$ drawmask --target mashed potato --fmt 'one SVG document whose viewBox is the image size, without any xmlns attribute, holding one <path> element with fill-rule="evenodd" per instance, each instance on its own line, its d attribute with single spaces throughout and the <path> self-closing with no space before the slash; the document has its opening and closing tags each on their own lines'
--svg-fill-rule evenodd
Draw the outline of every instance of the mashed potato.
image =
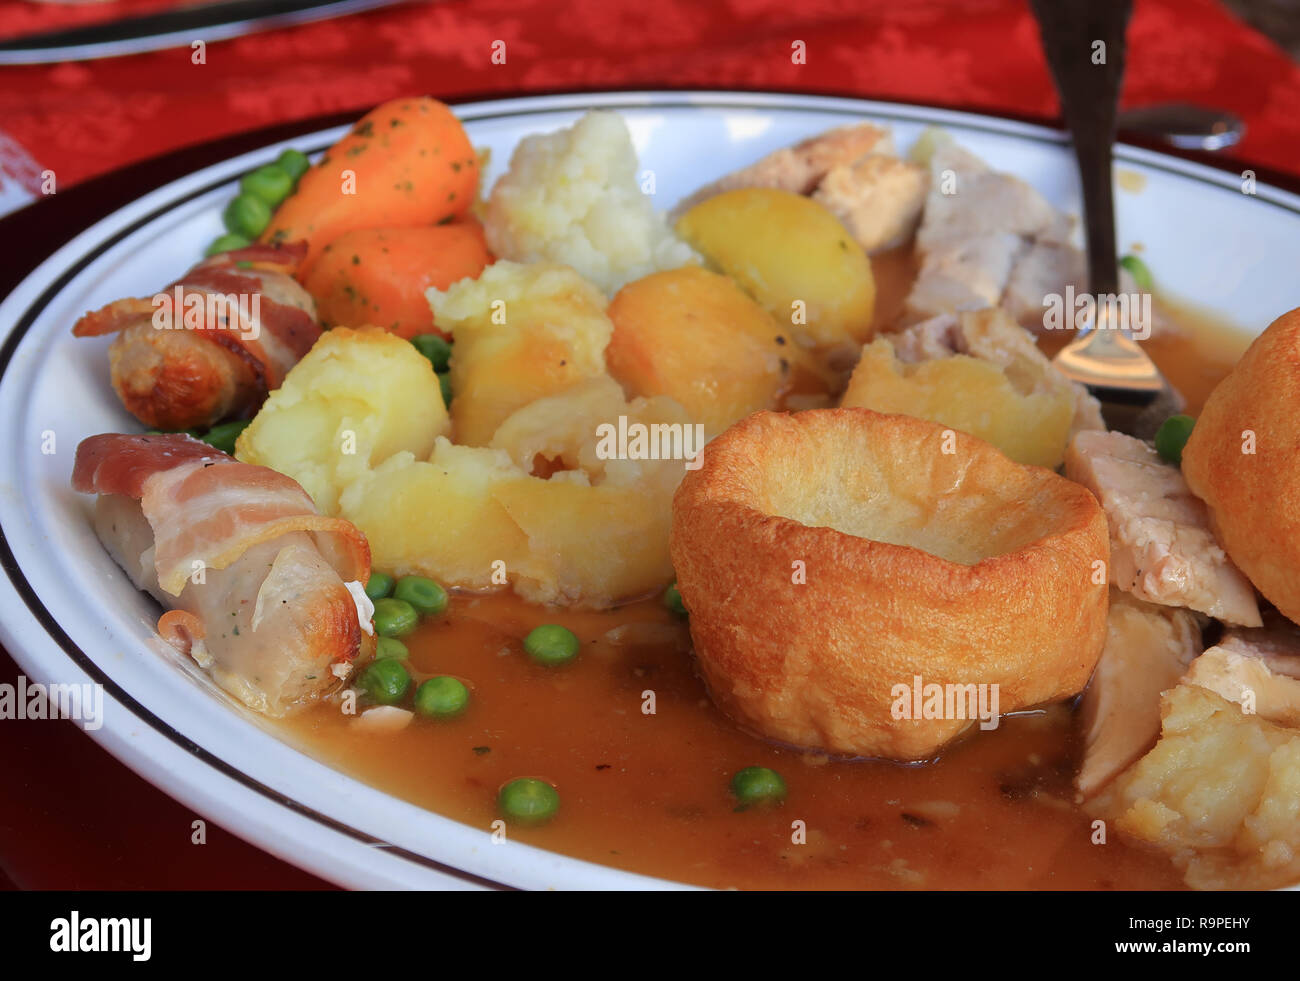
<svg viewBox="0 0 1300 981">
<path fill-rule="evenodd" d="M 656 211 L 638 183 L 638 163 L 626 124 L 616 112 L 592 110 L 569 129 L 524 138 L 515 149 L 508 171 L 494 186 L 486 209 L 485 228 L 490 250 L 500 258 L 523 262 L 550 261 L 568 264 L 611 296 L 624 284 L 654 272 L 698 261 L 696 253 L 670 231 L 664 216 Z"/>
</svg>

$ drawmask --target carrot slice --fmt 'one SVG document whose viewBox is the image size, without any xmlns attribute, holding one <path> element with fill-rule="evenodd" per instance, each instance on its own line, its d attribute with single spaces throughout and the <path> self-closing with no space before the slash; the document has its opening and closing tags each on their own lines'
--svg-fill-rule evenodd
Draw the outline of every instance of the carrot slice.
<svg viewBox="0 0 1300 981">
<path fill-rule="evenodd" d="M 345 233 L 326 246 L 303 285 L 316 301 L 318 316 L 325 327 L 379 325 L 404 338 L 435 331 L 434 319 L 424 291 L 432 287 L 444 289 L 460 279 L 477 276 L 491 260 L 480 224 L 468 215 L 434 227 L 362 229 Z"/>
<path fill-rule="evenodd" d="M 296 275 L 304 282 L 326 246 L 346 232 L 361 228 L 429 226 L 464 212 L 475 202 L 480 162 L 460 122 L 446 105 L 428 97 L 397 99 L 371 110 L 301 178 L 294 193 L 281 204 L 259 241 L 267 242 L 307 241 L 309 250 Z"/>
</svg>

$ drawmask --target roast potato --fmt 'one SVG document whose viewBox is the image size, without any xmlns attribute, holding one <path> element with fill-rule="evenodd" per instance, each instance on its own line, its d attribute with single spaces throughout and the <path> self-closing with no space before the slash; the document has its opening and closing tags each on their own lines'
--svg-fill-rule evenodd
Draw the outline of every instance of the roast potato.
<svg viewBox="0 0 1300 981">
<path fill-rule="evenodd" d="M 871 335 L 875 300 L 875 285 L 868 257 L 837 218 L 824 206 L 796 193 L 768 188 L 748 188 L 721 193 L 691 208 L 678 222 L 676 231 L 716 268 L 729 275 L 805 345 L 829 347 L 865 340 Z"/>
<path fill-rule="evenodd" d="M 1017 391 L 1003 369 L 993 363 L 965 355 L 911 364 L 898 360 L 888 339 L 878 338 L 865 346 L 842 402 L 845 407 L 858 406 L 885 413 L 904 414 L 933 421 L 989 441 L 1017 462 L 1055 469 L 1062 461 L 1074 412 L 1074 399 L 1067 389 L 1022 393 Z"/>
<path fill-rule="evenodd" d="M 692 265 L 648 276 L 622 287 L 608 309 L 615 328 L 605 356 L 610 373 L 631 394 L 643 396 L 668 395 L 683 406 L 692 419 L 703 424 L 710 437 L 753 412 L 773 407 L 780 394 L 789 387 L 797 365 L 816 373 L 807 351 L 792 342 L 791 328 L 785 327 L 727 277 Z"/>
<path fill-rule="evenodd" d="M 673 579 L 668 550 L 672 492 L 662 493 L 653 488 L 607 484 L 592 487 L 558 475 L 548 480 L 532 478 L 499 486 L 493 495 L 527 537 L 528 551 L 513 580 L 515 591 L 530 601 L 603 608 L 662 589 Z"/>
<path fill-rule="evenodd" d="M 674 427 L 673 437 L 681 433 L 683 445 L 688 436 L 691 440 L 685 456 L 673 457 L 684 461 L 703 441 L 699 433 L 686 433 L 691 422 L 681 405 L 667 396 L 627 400 L 619 384 L 608 376 L 600 376 L 580 383 L 555 396 L 539 399 L 513 413 L 498 429 L 490 445 L 505 450 L 521 469 L 530 473 L 581 469 L 596 483 L 607 481 L 629 485 L 660 471 L 660 460 L 621 459 L 603 452 L 601 427 L 606 425 L 616 430 L 621 415 L 631 423 Z"/>
<path fill-rule="evenodd" d="M 557 393 L 586 378 L 605 374 L 604 351 L 612 333 L 604 295 L 569 267 L 556 264 L 524 264 L 500 261 L 486 268 L 477 280 L 464 279 L 444 291 L 430 289 L 427 294 L 438 326 L 454 334 L 455 344 L 450 366 L 453 398 L 452 417 L 456 443 L 484 447 L 509 414 L 538 398 Z"/>
<path fill-rule="evenodd" d="M 492 586 L 493 561 L 503 562 L 507 570 L 515 570 L 526 550 L 526 537 L 492 494 L 499 486 L 526 478 L 503 451 L 457 446 L 440 437 L 427 461 L 403 451 L 356 479 L 340 496 L 340 513 L 367 534 L 374 567 L 395 575 L 416 574 L 429 575 L 450 586 L 480 589 Z"/>
<path fill-rule="evenodd" d="M 937 316 L 896 333 L 884 334 L 865 346 L 841 404 L 924 418 L 974 435 L 992 443 L 1017 462 L 1055 469 L 1064 459 L 1066 444 L 1076 430 L 1105 428 L 1098 403 L 1081 387 L 1070 382 L 1040 350 L 1031 334 L 997 308 Z"/>
<path fill-rule="evenodd" d="M 398 574 L 422 573 L 451 586 L 478 589 L 508 584 L 529 601 L 602 608 L 662 588 L 672 577 L 667 545 L 672 495 L 685 470 L 683 460 L 631 460 L 601 457 L 598 427 L 626 415 L 629 423 L 689 426 L 684 409 L 668 398 L 625 400 L 618 384 L 606 376 L 585 381 L 560 394 L 531 402 L 502 423 L 492 447 L 464 447 L 439 439 L 427 463 L 404 452 L 361 476 L 341 495 L 341 512 L 368 536 L 375 567 Z M 530 472 L 541 458 L 537 477 Z"/>
<path fill-rule="evenodd" d="M 438 436 L 449 432 L 448 416 L 431 363 L 406 341 L 378 327 L 340 328 L 326 332 L 287 376 L 236 442 L 236 457 L 242 461 L 271 468 L 294 478 L 305 488 L 323 514 L 338 514 L 338 493 L 374 465 L 403 450 L 426 457 Z"/>
</svg>

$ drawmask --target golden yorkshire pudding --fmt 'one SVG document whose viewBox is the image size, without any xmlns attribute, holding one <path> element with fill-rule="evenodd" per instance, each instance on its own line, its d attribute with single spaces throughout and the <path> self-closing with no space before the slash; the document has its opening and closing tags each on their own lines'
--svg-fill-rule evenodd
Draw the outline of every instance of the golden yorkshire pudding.
<svg viewBox="0 0 1300 981">
<path fill-rule="evenodd" d="M 1182 453 L 1182 471 L 1192 491 L 1208 505 L 1213 528 L 1229 556 L 1261 593 L 1292 621 L 1300 621 L 1300 311 L 1299 307 L 1276 319 L 1251 345 L 1235 367 L 1211 394 Z"/>
<path fill-rule="evenodd" d="M 702 469 L 687 473 L 675 496 L 670 550 L 702 674 L 717 704 L 734 719 L 769 739 L 838 755 L 914 760 L 928 759 L 975 720 L 992 729 L 999 714 L 1070 696 L 1083 689 L 1099 657 L 1106 631 L 1107 587 L 1094 564 L 1109 560 L 1106 517 L 1089 491 L 1045 469 L 1017 464 L 986 442 L 924 420 L 851 407 L 787 414 L 757 413 L 730 428 L 706 447 Z"/>
</svg>

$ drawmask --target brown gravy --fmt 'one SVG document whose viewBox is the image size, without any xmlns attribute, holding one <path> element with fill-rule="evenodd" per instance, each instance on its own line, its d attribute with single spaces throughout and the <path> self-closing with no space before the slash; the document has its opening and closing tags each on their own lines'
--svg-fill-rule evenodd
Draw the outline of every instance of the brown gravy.
<svg viewBox="0 0 1300 981">
<path fill-rule="evenodd" d="M 462 717 L 446 723 L 418 718 L 397 734 L 359 734 L 334 704 L 320 704 L 284 723 L 285 735 L 310 754 L 400 798 L 490 833 L 498 787 L 515 776 L 540 776 L 557 786 L 562 802 L 557 818 L 539 829 L 509 828 L 511 838 L 580 858 L 653 876 L 713 887 L 823 889 L 1181 889 L 1181 878 L 1164 857 L 1121 841 L 1112 831 L 1104 844 L 1094 844 L 1091 822 L 1073 802 L 1071 783 L 1077 752 L 1069 706 L 1003 719 L 1000 728 L 963 738 L 932 765 L 906 766 L 882 762 L 835 762 L 772 746 L 737 729 L 713 707 L 692 668 L 686 629 L 653 600 L 605 612 L 579 612 L 530 606 L 510 595 L 454 596 L 447 614 L 407 638 L 415 681 L 440 673 L 462 678 L 472 690 L 472 704 Z M 1152 355 L 1197 411 L 1213 385 L 1226 374 L 1249 340 L 1179 304 L 1163 304 L 1186 334 L 1148 342 Z M 732 773 L 748 765 L 767 765 L 785 776 L 789 797 L 779 808 L 737 812 L 727 789 Z M 522 653 L 521 638 L 545 621 L 566 624 L 584 642 L 579 658 L 559 669 L 536 666 Z M 883 304 L 896 303 L 911 270 L 906 254 L 878 260 Z M 640 644 L 612 644 L 607 632 L 625 624 L 653 624 L 662 636 Z M 642 712 L 648 692 L 654 694 L 655 714 Z"/>
<path fill-rule="evenodd" d="M 415 680 L 437 673 L 460 677 L 472 688 L 472 705 L 461 718 L 447 723 L 419 719 L 395 734 L 358 734 L 335 706 L 321 704 L 286 724 L 294 740 L 314 755 L 387 792 L 489 832 L 499 786 L 516 776 L 540 776 L 557 786 L 563 803 L 556 819 L 538 830 L 509 829 L 514 839 L 635 872 L 714 887 L 820 889 L 961 888 L 1159 889 L 1179 887 L 1179 877 L 1163 858 L 1116 841 L 1093 846 L 1088 819 L 1067 801 L 1074 749 L 1068 709 L 1005 719 L 999 729 L 967 738 L 930 766 L 831 762 L 767 744 L 736 729 L 708 700 L 686 653 L 676 643 L 616 647 L 603 638 L 621 623 L 671 622 L 657 602 L 644 602 L 601 614 L 542 609 L 502 595 L 454 598 L 448 616 L 422 625 L 408 640 Z M 787 802 L 777 809 L 736 812 L 727 788 L 732 774 L 746 765 L 768 765 L 783 775 L 790 789 Z M 566 623 L 585 642 L 578 660 L 558 670 L 536 666 L 522 653 L 521 638 L 543 621 Z M 641 712 L 646 691 L 655 693 L 655 715 Z M 795 821 L 805 822 L 806 844 L 794 844 Z"/>
</svg>

